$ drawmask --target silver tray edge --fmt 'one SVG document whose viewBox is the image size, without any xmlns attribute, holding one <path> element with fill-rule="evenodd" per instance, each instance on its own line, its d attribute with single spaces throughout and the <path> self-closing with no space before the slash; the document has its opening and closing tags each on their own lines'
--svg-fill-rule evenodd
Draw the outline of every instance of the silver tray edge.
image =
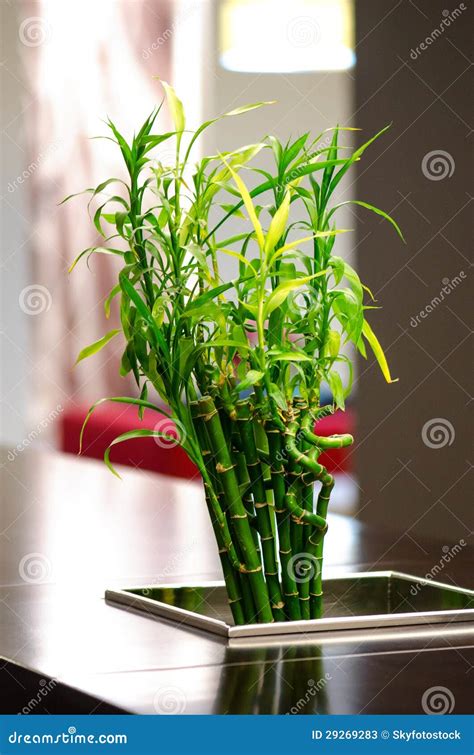
<svg viewBox="0 0 474 755">
<path fill-rule="evenodd" d="M 123 606 L 210 632 L 227 638 L 241 638 L 297 634 L 304 635 L 320 632 L 400 626 L 427 625 L 449 622 L 474 621 L 474 609 L 445 610 L 441 611 L 425 611 L 413 613 L 383 614 L 348 617 L 336 617 L 324 619 L 287 622 L 276 622 L 272 624 L 250 624 L 243 626 L 232 626 L 223 621 L 164 603 L 123 590 L 107 589 L 105 593 L 106 602 Z M 405 573 L 392 570 L 370 572 L 366 571 L 345 573 L 332 578 L 333 581 L 350 579 L 392 577 L 474 596 L 474 591 Z M 188 580 L 184 583 L 170 583 L 155 585 L 161 588 L 196 587 L 223 587 L 225 582 L 217 581 L 192 582 Z M 131 590 L 144 588 L 139 586 L 127 588 Z"/>
</svg>

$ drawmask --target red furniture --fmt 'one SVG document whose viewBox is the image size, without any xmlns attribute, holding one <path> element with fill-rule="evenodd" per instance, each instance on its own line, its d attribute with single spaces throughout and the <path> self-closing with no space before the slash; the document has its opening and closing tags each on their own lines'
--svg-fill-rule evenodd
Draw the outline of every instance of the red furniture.
<svg viewBox="0 0 474 755">
<path fill-rule="evenodd" d="M 171 421 L 150 410 L 145 410 L 143 421 L 138 420 L 136 408 L 121 404 L 110 403 L 99 406 L 90 418 L 85 432 L 82 452 L 84 456 L 102 459 L 106 449 L 117 436 L 125 432 L 139 428 L 154 429 L 176 437 L 176 429 Z M 114 464 L 122 464 L 186 479 L 197 478 L 199 474 L 195 466 L 179 446 L 169 441 L 145 437 L 126 441 L 114 447 L 111 452 L 111 459 Z M 62 413 L 60 423 L 60 447 L 63 452 L 77 454 L 79 449 L 79 435 L 88 407 L 70 407 Z M 353 413 L 349 410 L 344 413 L 340 412 L 321 420 L 317 425 L 316 432 L 321 435 L 352 432 L 353 424 Z M 350 471 L 350 449 L 334 449 L 321 455 L 320 459 L 330 472 Z"/>
</svg>

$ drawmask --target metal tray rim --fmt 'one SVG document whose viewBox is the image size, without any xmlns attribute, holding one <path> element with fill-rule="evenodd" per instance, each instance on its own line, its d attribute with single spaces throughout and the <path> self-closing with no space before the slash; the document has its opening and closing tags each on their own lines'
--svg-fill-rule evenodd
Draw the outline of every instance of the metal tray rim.
<svg viewBox="0 0 474 755">
<path fill-rule="evenodd" d="M 180 624 L 197 628 L 228 638 L 242 638 L 296 634 L 308 635 L 312 633 L 352 629 L 357 630 L 370 628 L 441 623 L 446 622 L 474 621 L 474 609 L 465 609 L 388 614 L 364 615 L 349 617 L 338 617 L 288 622 L 276 622 L 272 624 L 251 624 L 240 626 L 233 626 L 224 621 L 171 605 L 149 598 L 132 594 L 130 590 L 143 588 L 143 585 L 119 590 L 107 589 L 105 593 L 105 602 L 143 611 L 147 614 L 173 620 Z M 455 586 L 394 570 L 347 572 L 331 578 L 331 582 L 349 579 L 391 577 L 430 586 L 474 596 L 474 590 Z M 184 583 L 174 582 L 154 585 L 163 588 L 196 587 L 223 587 L 225 582 L 218 580 L 195 582 L 188 580 Z"/>
</svg>

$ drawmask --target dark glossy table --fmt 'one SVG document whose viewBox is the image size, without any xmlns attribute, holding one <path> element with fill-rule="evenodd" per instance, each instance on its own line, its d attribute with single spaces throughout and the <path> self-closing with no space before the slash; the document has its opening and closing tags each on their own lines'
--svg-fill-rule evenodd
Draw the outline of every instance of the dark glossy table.
<svg viewBox="0 0 474 755">
<path fill-rule="evenodd" d="M 124 587 L 157 582 L 218 579 L 221 574 L 199 485 L 124 468 L 122 482 L 111 475 L 100 462 L 26 451 L 14 457 L 4 452 L 2 459 L 0 542 L 0 651 L 1 661 L 2 712 L 15 712 L 28 705 L 42 712 L 225 713 L 359 713 L 421 713 L 423 694 L 434 686 L 448 689 L 457 714 L 471 712 L 474 637 L 472 623 L 451 623 L 436 627 L 338 632 L 294 643 L 294 637 L 250 644 L 220 638 L 106 605 L 103 598 L 105 587 Z M 350 518 L 332 516 L 327 539 L 327 576 L 345 570 L 394 568 L 423 576 L 453 543 L 415 541 L 410 533 L 401 536 L 371 531 Z M 472 552 L 464 545 L 436 579 L 472 588 Z"/>
</svg>

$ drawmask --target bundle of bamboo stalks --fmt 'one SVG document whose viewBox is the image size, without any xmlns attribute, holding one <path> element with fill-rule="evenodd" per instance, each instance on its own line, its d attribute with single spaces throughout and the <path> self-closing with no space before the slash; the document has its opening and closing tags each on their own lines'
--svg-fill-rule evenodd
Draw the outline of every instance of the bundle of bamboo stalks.
<svg viewBox="0 0 474 755">
<path fill-rule="evenodd" d="M 207 122 L 194 132 L 186 131 L 183 105 L 169 85 L 162 82 L 174 122 L 174 132 L 152 134 L 160 104 L 129 144 L 110 120 L 111 138 L 120 148 L 129 177 L 109 179 L 89 190 L 95 228 L 103 237 L 102 245 L 83 250 L 74 261 L 96 254 L 111 254 L 121 262 L 118 280 L 104 303 L 107 318 L 115 300 L 119 298 L 121 326 L 81 351 L 78 361 L 99 352 L 119 332 L 126 338 L 120 373 L 132 373 L 140 389 L 139 397 L 109 397 L 95 403 L 84 422 L 103 400 L 137 405 L 140 418 L 147 407 L 175 420 L 181 445 L 200 470 L 235 624 L 316 619 L 322 615 L 322 565 L 329 499 L 335 481 L 318 459 L 323 450 L 351 445 L 351 435 L 320 437 L 314 433 L 314 423 L 327 413 L 344 406 L 352 386 L 352 360 L 342 346 L 350 341 L 364 357 L 369 344 L 387 382 L 393 382 L 382 348 L 366 318 L 365 294 L 372 296 L 353 268 L 332 252 L 337 235 L 345 231 L 334 227 L 334 213 L 347 202 L 333 204 L 333 195 L 341 179 L 382 131 L 343 159 L 338 140 L 342 127 L 333 128 L 329 146 L 307 134 L 283 146 L 275 137 L 234 151 L 202 158 L 194 167 L 190 159 L 195 140 L 218 118 Z M 153 158 L 153 149 L 168 139 L 174 140 L 177 158 L 171 167 Z M 110 458 L 111 447 L 134 437 L 168 435 L 140 428 L 117 437 L 105 453 L 105 462 L 115 474 Z M 222 280 L 219 264 L 224 257 L 233 259 L 238 268 L 237 278 Z M 243 232 L 225 238 L 226 221 L 239 217 L 243 220 Z M 401 236 L 397 223 L 384 212 L 362 201 L 353 202 L 387 219 Z M 269 154 L 274 168 L 251 167 L 258 153 Z M 328 408 L 320 405 L 322 383 L 329 385 L 334 401 Z M 241 175 L 244 168 L 261 182 L 249 190 Z M 220 117 L 235 116 L 270 103 L 254 103 Z M 151 390 L 169 407 L 169 413 L 149 397 Z M 120 193 L 106 194 L 114 183 Z M 257 197 L 265 197 L 266 205 L 255 204 Z M 344 385 L 340 367 L 349 375 Z M 296 229 L 307 235 L 293 239 Z M 217 209 L 222 217 L 211 223 Z M 319 487 L 315 504 L 314 483 Z"/>
</svg>

